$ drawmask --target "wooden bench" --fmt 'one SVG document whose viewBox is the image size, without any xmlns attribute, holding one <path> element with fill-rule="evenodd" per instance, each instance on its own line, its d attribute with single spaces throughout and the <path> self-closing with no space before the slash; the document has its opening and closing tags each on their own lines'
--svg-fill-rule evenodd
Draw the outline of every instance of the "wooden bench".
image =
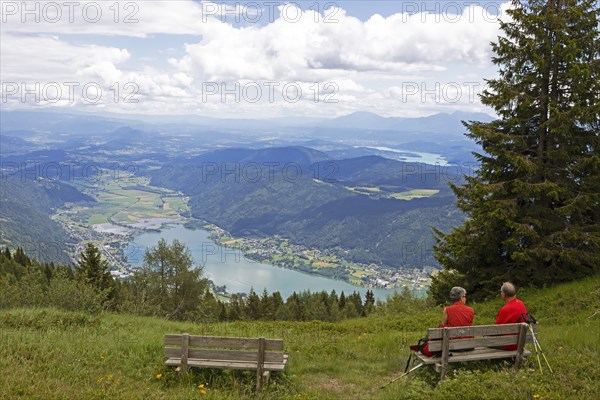
<svg viewBox="0 0 600 400">
<path fill-rule="evenodd" d="M 532 354 L 525 347 L 525 343 L 533 343 L 533 338 L 526 323 L 514 323 L 516 324 L 489 325 L 443 328 L 432 328 L 428 330 L 428 348 L 430 352 L 437 352 L 441 351 L 441 355 L 430 357 L 416 351 L 416 355 L 424 365 L 435 365 L 436 371 L 440 373 L 440 380 L 444 380 L 448 367 L 448 363 L 505 358 L 515 358 L 515 367 L 520 367 L 524 358 Z M 517 350 L 504 350 L 500 347 L 507 345 L 517 345 Z M 533 325 L 535 333 L 538 325 Z"/>
<path fill-rule="evenodd" d="M 177 372 L 186 373 L 190 367 L 229 369 L 256 370 L 257 382 L 257 391 L 261 391 L 265 378 L 268 379 L 271 371 L 283 371 L 286 365 L 288 356 L 283 353 L 283 339 L 245 338 L 202 336 L 192 336 L 186 334 L 166 334 L 164 337 L 166 365 L 178 367 Z"/>
</svg>

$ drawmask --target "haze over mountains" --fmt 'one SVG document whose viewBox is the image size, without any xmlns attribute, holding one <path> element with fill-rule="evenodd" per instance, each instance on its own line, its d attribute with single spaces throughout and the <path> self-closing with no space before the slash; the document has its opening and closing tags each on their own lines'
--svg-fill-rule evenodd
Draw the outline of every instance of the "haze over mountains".
<svg viewBox="0 0 600 400">
<path fill-rule="evenodd" d="M 223 119 L 200 116 L 176 115 L 171 116 L 153 115 L 137 115 L 106 113 L 86 113 L 70 111 L 45 111 L 3 110 L 2 115 L 1 128 L 4 133 L 20 130 L 24 131 L 41 132 L 81 133 L 85 130 L 89 133 L 106 133 L 124 126 L 140 128 L 177 129 L 183 126 L 222 129 L 237 129 L 244 130 L 263 129 L 268 131 L 283 127 L 306 127 L 347 128 L 367 130 L 383 130 L 401 132 L 424 132 L 461 135 L 465 130 L 461 121 L 468 120 L 489 121 L 494 119 L 487 114 L 458 112 L 450 113 L 440 113 L 424 117 L 384 117 L 368 112 L 356 112 L 335 118 L 305 118 L 283 117 L 271 119 Z"/>
<path fill-rule="evenodd" d="M 432 225 L 447 231 L 463 219 L 454 206 L 454 197 L 446 184 L 458 181 L 473 161 L 471 152 L 478 148 L 461 134 L 465 131 L 460 120 L 491 120 L 486 114 L 441 114 L 420 118 L 384 118 L 375 114 L 359 112 L 333 119 L 224 120 L 197 116 L 165 116 L 110 115 L 37 111 L 2 111 L 0 138 L 3 190 L 20 186 L 10 197 L 2 196 L 3 218 L 11 222 L 2 226 L 2 243 L 13 243 L 20 238 L 44 241 L 44 235 L 36 231 L 30 221 L 37 219 L 58 235 L 53 240 L 66 240 L 66 233 L 51 223 L 50 214 L 63 203 L 52 200 L 39 200 L 46 181 L 62 181 L 57 190 L 72 191 L 73 180 L 85 178 L 91 164 L 97 171 L 119 169 L 150 177 L 152 185 L 173 189 L 188 195 L 193 216 L 220 226 L 235 235 L 261 237 L 278 235 L 298 244 L 332 251 L 356 262 L 379 263 L 395 267 L 418 267 L 436 265 L 431 253 Z M 69 193 L 69 201 L 92 201 L 90 197 Z M 15 209 L 15 202 L 43 205 Z"/>
</svg>

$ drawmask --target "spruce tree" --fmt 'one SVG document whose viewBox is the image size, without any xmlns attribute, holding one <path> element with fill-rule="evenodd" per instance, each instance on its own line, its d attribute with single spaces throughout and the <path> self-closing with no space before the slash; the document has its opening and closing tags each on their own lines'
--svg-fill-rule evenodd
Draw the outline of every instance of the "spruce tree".
<svg viewBox="0 0 600 400">
<path fill-rule="evenodd" d="M 18 247 L 14 255 L 14 260 L 19 264 L 25 267 L 27 267 L 31 264 L 31 260 L 30 259 L 25 253 L 21 247 Z"/>
<path fill-rule="evenodd" d="M 254 321 L 262 319 L 263 311 L 261 307 L 261 303 L 260 298 L 251 286 L 251 288 L 246 299 L 245 315 L 248 320 Z"/>
<path fill-rule="evenodd" d="M 371 290 L 367 290 L 365 298 L 365 301 L 363 309 L 363 316 L 367 316 L 371 314 L 374 311 L 375 307 L 375 299 L 374 294 Z"/>
<path fill-rule="evenodd" d="M 231 297 L 228 305 L 227 320 L 232 321 L 236 321 L 240 319 L 242 315 L 242 312 L 240 304 L 243 300 L 241 300 L 238 296 L 238 295 L 233 294 Z"/>
<path fill-rule="evenodd" d="M 446 270 L 458 272 L 454 274 L 441 274 L 439 282 L 434 279 L 434 285 L 460 283 L 477 296 L 497 289 L 503 280 L 512 280 L 521 285 L 541 285 L 575 279 L 596 273 L 600 270 L 600 35 L 598 29 L 600 10 L 593 0 L 532 0 L 528 1 L 512 1 L 508 20 L 500 23 L 504 34 L 492 47 L 496 55 L 492 60 L 499 68 L 499 78 L 488 80 L 481 97 L 482 103 L 493 108 L 500 118 L 490 123 L 470 122 L 465 124 L 469 131 L 467 135 L 481 145 L 483 152 L 474 154 L 481 165 L 463 186 L 451 185 L 458 199 L 457 205 L 468 217 L 465 223 L 447 235 L 437 230 L 437 243 L 434 249 L 436 257 Z M 455 276 L 460 282 L 450 282 Z"/>
<path fill-rule="evenodd" d="M 113 280 L 108 269 L 108 265 L 105 259 L 103 259 L 99 250 L 93 243 L 87 243 L 85 248 L 78 261 L 79 268 L 77 272 L 79 279 L 92 286 L 100 291 L 108 290 L 111 291 L 113 286 Z"/>
<path fill-rule="evenodd" d="M 264 287 L 261 297 L 260 295 L 260 319 L 267 320 L 275 320 L 275 310 L 272 299 L 270 295 Z"/>
</svg>

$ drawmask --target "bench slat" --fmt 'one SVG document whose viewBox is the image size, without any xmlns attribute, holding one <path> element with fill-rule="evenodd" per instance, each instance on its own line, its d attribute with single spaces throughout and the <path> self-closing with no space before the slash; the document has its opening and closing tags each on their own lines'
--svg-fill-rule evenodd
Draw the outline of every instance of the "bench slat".
<svg viewBox="0 0 600 400">
<path fill-rule="evenodd" d="M 443 330 L 448 329 L 450 338 L 465 336 L 490 336 L 506 334 L 514 334 L 519 332 L 520 324 L 517 323 L 513 324 L 489 325 L 472 326 L 441 328 L 428 328 L 428 337 L 431 339 L 441 339 Z M 534 332 L 537 331 L 537 326 L 534 324 Z"/>
<path fill-rule="evenodd" d="M 491 347 L 518 344 L 518 335 L 511 335 L 509 336 L 496 336 L 479 338 L 461 339 L 454 339 L 449 341 L 449 346 L 450 350 L 456 350 L 483 347 Z M 442 351 L 442 341 L 440 340 L 428 341 L 428 347 L 429 351 Z M 526 343 L 533 343 L 532 335 L 527 335 Z"/>
<path fill-rule="evenodd" d="M 257 362 L 230 361 L 210 360 L 202 360 L 188 359 L 188 366 L 192 367 L 209 368 L 223 368 L 234 369 L 257 370 Z M 280 363 L 265 363 L 263 369 L 266 371 L 283 371 L 287 362 L 287 358 L 284 358 L 284 362 Z M 169 358 L 164 364 L 168 366 L 179 366 L 181 359 L 179 358 Z"/>
<path fill-rule="evenodd" d="M 457 362 L 483 360 L 516 357 L 518 351 L 509 351 L 497 349 L 483 348 L 476 348 L 475 350 L 462 353 L 451 353 L 448 359 L 448 363 Z M 418 359 L 426 365 L 441 363 L 443 357 L 439 356 L 429 357 L 419 353 L 417 353 Z M 530 356 L 531 352 L 527 350 L 524 350 L 523 356 Z"/>
<path fill-rule="evenodd" d="M 249 349 L 258 349 L 258 339 L 252 338 L 237 338 L 227 337 L 205 336 L 190 336 L 189 342 L 189 346 L 215 347 Z M 283 339 L 265 339 L 265 350 L 283 350 Z M 164 345 L 181 345 L 182 341 L 182 335 L 174 334 L 164 334 Z"/>
<path fill-rule="evenodd" d="M 256 351 L 234 350 L 216 349 L 210 349 L 188 348 L 188 360 L 196 359 L 211 360 L 245 361 L 249 361 L 256 362 L 258 354 Z M 265 362 L 282 362 L 284 354 L 281 352 L 271 352 L 267 351 L 265 354 Z M 164 352 L 165 357 L 172 358 L 181 357 L 182 352 L 180 347 L 165 347 Z"/>
</svg>

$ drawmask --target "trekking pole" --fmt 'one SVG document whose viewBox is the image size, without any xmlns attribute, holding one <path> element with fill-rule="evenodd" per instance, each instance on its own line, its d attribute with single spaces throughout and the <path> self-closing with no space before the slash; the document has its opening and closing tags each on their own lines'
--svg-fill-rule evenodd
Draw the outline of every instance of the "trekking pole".
<svg viewBox="0 0 600 400">
<path fill-rule="evenodd" d="M 529 330 L 531 333 L 534 346 L 534 348 L 540 372 L 543 372 L 540 358 L 539 353 L 540 353 L 538 349 L 537 343 L 534 336 L 534 332 L 531 326 L 531 325 L 528 324 Z"/>
<path fill-rule="evenodd" d="M 537 345 L 537 347 L 542 355 L 543 358 L 551 373 L 553 373 L 553 371 L 546 357 L 536 336 L 532 329 L 532 336 L 534 341 L 534 345 Z M 541 369 L 541 364 L 540 367 Z"/>
<path fill-rule="evenodd" d="M 397 377 L 392 380 L 384 385 L 379 388 L 382 389 L 398 380 L 407 375 L 411 372 L 419 368 L 425 364 L 423 363 L 421 363 L 419 364 L 408 371 Z"/>
<path fill-rule="evenodd" d="M 405 368 L 404 372 L 407 372 L 410 364 L 411 358 L 412 360 L 412 355 L 413 355 L 412 351 L 411 351 L 408 358 Z"/>
<path fill-rule="evenodd" d="M 537 323 L 536 319 L 532 315 L 523 313 L 521 317 L 527 323 L 532 336 L 532 337 L 540 371 L 542 371 L 542 365 L 539 356 L 540 352 L 550 372 L 553 373 L 553 371 L 542 349 L 538 339 L 533 329 L 532 324 Z"/>
</svg>

